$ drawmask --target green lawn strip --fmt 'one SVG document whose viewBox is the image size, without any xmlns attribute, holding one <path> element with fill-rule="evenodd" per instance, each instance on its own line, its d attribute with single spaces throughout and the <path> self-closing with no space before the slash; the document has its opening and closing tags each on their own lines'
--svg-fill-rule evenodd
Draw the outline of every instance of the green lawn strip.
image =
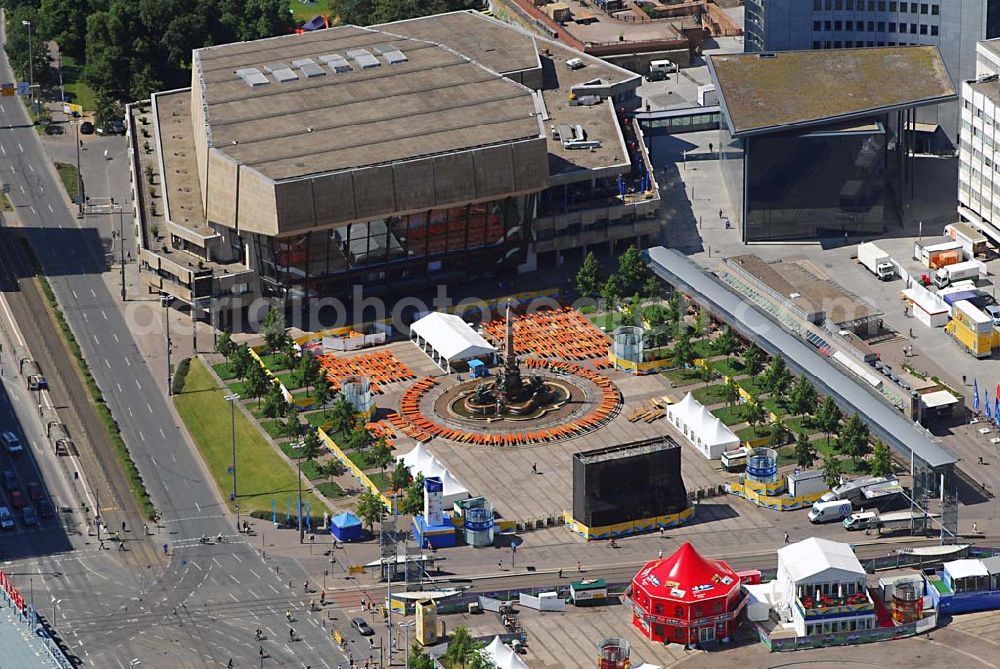
<svg viewBox="0 0 1000 669">
<path fill-rule="evenodd" d="M 751 440 L 769 437 L 771 433 L 770 426 L 766 424 L 756 426 L 756 429 L 749 426 L 736 431 L 736 435 L 742 440 Z"/>
<path fill-rule="evenodd" d="M 677 386 L 681 386 L 690 385 L 702 381 L 697 370 L 693 369 L 675 368 L 661 373 L 668 378 Z"/>
<path fill-rule="evenodd" d="M 784 446 L 777 449 L 778 457 L 777 462 L 778 466 L 782 466 L 792 464 L 797 464 L 797 457 L 795 451 L 795 444 Z"/>
<path fill-rule="evenodd" d="M 286 371 L 288 372 L 283 372 L 276 375 L 279 381 L 284 385 L 287 390 L 292 391 L 297 390 L 303 387 L 296 373 L 292 371 Z"/>
<path fill-rule="evenodd" d="M 347 453 L 348 459 L 361 469 L 363 471 L 377 466 L 370 459 L 370 454 L 366 451 L 359 451 L 355 450 Z"/>
<path fill-rule="evenodd" d="M 231 475 L 228 470 L 231 463 L 231 441 L 229 404 L 224 398 L 225 390 L 216 385 L 208 370 L 199 359 L 194 359 L 186 379 L 183 393 L 174 397 L 175 406 L 205 461 L 219 489 L 227 499 L 231 484 Z M 278 498 L 280 505 L 281 496 L 294 495 L 297 489 L 295 473 L 273 449 L 251 420 L 241 412 L 236 412 L 235 418 L 239 503 L 244 512 L 260 511 L 270 512 L 272 498 Z M 303 495 L 315 509 L 322 509 L 324 505 L 313 495 L 307 492 Z"/>
<path fill-rule="evenodd" d="M 720 403 L 725 401 L 725 393 L 723 384 L 716 384 L 701 387 L 692 391 L 693 397 L 704 405 L 710 405 Z"/>
<path fill-rule="evenodd" d="M 750 393 L 758 396 L 766 393 L 766 389 L 764 386 L 764 380 L 762 376 L 759 375 L 755 378 L 747 377 L 739 380 L 738 383 L 743 389 Z"/>
<path fill-rule="evenodd" d="M 282 436 L 283 421 L 276 419 L 267 420 L 260 423 L 262 429 L 271 437 L 275 439 L 281 438 Z"/>
<path fill-rule="evenodd" d="M 301 414 L 310 425 L 317 428 L 321 428 L 329 424 L 330 420 L 329 413 L 321 410 Z"/>
<path fill-rule="evenodd" d="M 305 399 L 310 397 L 310 391 L 304 388 L 290 392 L 291 393 L 293 400 Z"/>
<path fill-rule="evenodd" d="M 800 432 L 804 432 L 808 435 L 812 434 L 817 430 L 814 425 L 812 416 L 801 416 L 787 417 L 783 419 L 784 424 L 792 433 L 796 435 Z"/>
<path fill-rule="evenodd" d="M 78 193 L 79 182 L 77 169 L 75 165 L 68 163 L 56 162 L 54 163 L 63 186 L 70 199 L 74 201 Z"/>
<path fill-rule="evenodd" d="M 719 373 L 734 378 L 744 373 L 744 367 L 741 361 L 735 358 L 722 358 L 711 362 L 710 365 Z"/>
<path fill-rule="evenodd" d="M 83 81 L 82 70 L 82 65 L 78 64 L 75 58 L 64 53 L 61 56 L 61 66 L 64 90 L 70 102 L 81 105 L 84 111 L 96 111 L 96 95 L 93 89 Z"/>
<path fill-rule="evenodd" d="M 370 481 L 378 487 L 380 491 L 390 490 L 392 487 L 391 481 L 384 475 L 380 472 L 374 472 L 367 475 Z"/>
<path fill-rule="evenodd" d="M 766 410 L 779 416 L 780 417 L 786 416 L 788 412 L 784 406 L 780 404 L 778 399 L 773 397 L 769 397 L 762 400 L 762 404 Z"/>
<path fill-rule="evenodd" d="M 346 496 L 346 494 L 342 488 L 335 482 L 324 482 L 315 485 L 315 488 L 322 494 L 329 499 L 334 499 Z"/>
<path fill-rule="evenodd" d="M 227 362 L 216 364 L 212 366 L 216 373 L 222 380 L 227 381 L 231 380 L 235 378 L 235 373 L 231 364 Z"/>
<path fill-rule="evenodd" d="M 47 278 L 41 276 L 40 285 L 44 296 L 66 343 L 71 351 L 87 388 L 108 438 L 128 479 L 130 489 L 144 517 L 151 519 L 156 515 L 156 509 L 152 503 L 143 480 L 121 435 L 119 426 L 107 405 L 103 395 L 92 375 L 77 341 L 57 301 Z"/>
<path fill-rule="evenodd" d="M 274 374 L 278 374 L 282 372 L 286 371 L 282 363 L 284 362 L 284 355 L 276 353 L 258 354 L 265 366 Z"/>
<path fill-rule="evenodd" d="M 739 404 L 732 406 L 727 406 L 711 410 L 712 412 L 721 422 L 728 426 L 734 425 L 745 421 L 749 407 L 745 404 Z"/>
<path fill-rule="evenodd" d="M 707 339 L 699 339 L 693 343 L 693 348 L 699 358 L 710 358 L 717 354 L 716 346 L 713 340 Z"/>
<path fill-rule="evenodd" d="M 229 381 L 227 383 L 229 390 L 233 393 L 238 394 L 244 397 L 246 396 L 245 385 L 242 381 Z"/>
</svg>

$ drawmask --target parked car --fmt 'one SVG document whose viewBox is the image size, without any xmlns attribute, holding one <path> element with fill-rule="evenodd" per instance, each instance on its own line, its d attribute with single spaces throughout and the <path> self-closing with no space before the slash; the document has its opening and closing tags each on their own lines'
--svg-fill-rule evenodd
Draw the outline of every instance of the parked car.
<svg viewBox="0 0 1000 669">
<path fill-rule="evenodd" d="M 0 436 L 7 450 L 11 454 L 17 454 L 23 452 L 23 446 L 15 433 L 8 431 L 4 431 Z"/>
<path fill-rule="evenodd" d="M 52 518 L 55 514 L 54 509 L 51 503 L 48 499 L 43 499 L 38 502 L 39 514 L 42 518 Z"/>
<path fill-rule="evenodd" d="M 31 506 L 26 506 L 23 510 L 23 521 L 26 526 L 34 526 L 38 524 L 38 518 L 34 510 Z"/>
<path fill-rule="evenodd" d="M 985 307 L 984 311 L 993 321 L 993 325 L 1000 325 L 1000 306 L 996 305 L 990 305 Z"/>
<path fill-rule="evenodd" d="M 106 123 L 104 127 L 97 128 L 97 133 L 104 135 L 125 135 L 125 125 L 123 121 L 119 119 L 112 119 Z"/>
<path fill-rule="evenodd" d="M 25 499 L 23 494 L 19 491 L 12 491 L 10 497 L 11 505 L 16 509 L 22 509 L 25 505 Z"/>
<path fill-rule="evenodd" d="M 5 506 L 0 506 L 0 529 L 15 529 L 15 523 L 13 515 L 10 509 Z"/>
<path fill-rule="evenodd" d="M 95 133 L 95 127 L 93 123 L 88 121 L 85 121 L 80 124 L 79 129 L 80 134 L 89 135 Z"/>
<path fill-rule="evenodd" d="M 15 474 L 12 470 L 6 470 L 3 472 L 4 484 L 5 488 L 9 491 L 11 491 L 19 489 L 19 483 Z"/>
<path fill-rule="evenodd" d="M 64 130 L 63 126 L 59 124 L 50 123 L 44 127 L 44 131 L 46 135 L 60 135 L 64 134 Z"/>
<path fill-rule="evenodd" d="M 33 481 L 29 482 L 27 488 L 29 497 L 34 501 L 40 500 L 43 496 L 43 492 L 41 487 L 39 483 Z"/>
<path fill-rule="evenodd" d="M 374 636 L 374 630 L 370 626 L 363 618 L 358 617 L 352 619 L 351 624 L 358 632 L 364 636 Z"/>
</svg>

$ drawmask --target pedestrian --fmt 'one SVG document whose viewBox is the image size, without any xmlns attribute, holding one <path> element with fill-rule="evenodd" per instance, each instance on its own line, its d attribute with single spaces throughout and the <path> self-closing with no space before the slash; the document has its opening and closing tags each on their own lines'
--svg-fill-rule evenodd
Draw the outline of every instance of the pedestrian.
<svg viewBox="0 0 1000 669">
<path fill-rule="evenodd" d="M 663 553 L 662 549 L 658 551 L 658 559 L 662 559 L 663 557 Z"/>
<path fill-rule="evenodd" d="M 102 538 L 99 544 L 99 550 L 105 550 L 106 548 L 106 547 Z"/>
<path fill-rule="evenodd" d="M 558 573 L 558 578 L 561 579 L 563 578 L 563 569 L 561 568 L 559 568 Z"/>
<path fill-rule="evenodd" d="M 118 547 L 118 551 L 120 552 L 124 551 L 124 541 L 120 541 Z"/>
<path fill-rule="evenodd" d="M 719 218 L 722 219 L 724 214 L 723 215 L 723 211 L 720 207 L 719 214 Z"/>
<path fill-rule="evenodd" d="M 966 375 L 962 375 L 962 382 L 963 386 L 967 385 L 967 379 Z"/>
<path fill-rule="evenodd" d="M 913 339 L 913 332 L 912 328 L 909 328 L 909 338 Z"/>
<path fill-rule="evenodd" d="M 148 524 L 143 523 L 144 536 L 148 536 L 149 535 L 149 531 Z"/>
<path fill-rule="evenodd" d="M 533 463 L 532 466 L 532 470 L 533 474 L 537 474 L 538 472 L 537 467 L 537 463 Z"/>
<path fill-rule="evenodd" d="M 285 615 L 288 622 L 292 622 L 292 614 L 290 610 L 291 609 L 286 609 Z"/>
<path fill-rule="evenodd" d="M 498 560 L 498 571 L 502 571 L 503 567 L 502 566 L 502 559 L 500 560 Z"/>
<path fill-rule="evenodd" d="M 259 656 L 260 658 L 264 658 L 265 655 L 264 650 L 262 644 L 259 648 Z"/>
<path fill-rule="evenodd" d="M 164 555 L 167 555 L 168 553 L 168 544 L 166 543 L 164 544 L 163 545 L 163 551 Z"/>
<path fill-rule="evenodd" d="M 978 529 L 978 525 L 975 521 L 972 526 L 972 531 L 975 535 L 976 534 L 980 531 Z"/>
<path fill-rule="evenodd" d="M 582 566 L 580 561 L 577 561 L 576 563 L 577 571 L 580 572 L 582 571 Z"/>
<path fill-rule="evenodd" d="M 659 534 L 661 539 L 664 538 L 665 532 L 664 528 L 662 526 L 660 527 L 659 528 Z"/>
<path fill-rule="evenodd" d="M 984 462 L 983 456 L 978 456 L 978 464 L 982 465 Z"/>
<path fill-rule="evenodd" d="M 784 543 L 787 544 L 790 542 L 790 538 L 788 532 L 784 532 Z"/>
<path fill-rule="evenodd" d="M 325 605 L 325 590 L 323 590 L 322 592 L 321 590 L 320 602 L 321 606 Z"/>
<path fill-rule="evenodd" d="M 126 531 L 126 522 L 124 521 L 122 521 L 121 526 L 121 531 L 124 532 Z"/>
<path fill-rule="evenodd" d="M 233 660 L 232 658 L 229 658 L 227 665 L 227 669 L 233 669 L 234 665 Z"/>
<path fill-rule="evenodd" d="M 714 148 L 712 141 L 709 144 L 709 152 L 712 153 Z"/>
</svg>

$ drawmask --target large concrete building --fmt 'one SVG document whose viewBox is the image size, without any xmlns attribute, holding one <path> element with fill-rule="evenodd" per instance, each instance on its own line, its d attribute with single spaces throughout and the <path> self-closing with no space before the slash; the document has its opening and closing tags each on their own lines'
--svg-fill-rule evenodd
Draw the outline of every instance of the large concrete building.
<svg viewBox="0 0 1000 669">
<path fill-rule="evenodd" d="M 981 230 L 996 243 L 1000 243 L 1000 145 L 1000 43 L 1000 39 L 980 42 L 977 46 L 977 59 L 976 78 L 962 82 L 962 124 L 960 137 L 958 210 L 961 217 Z"/>
<path fill-rule="evenodd" d="M 956 83 L 972 78 L 975 71 L 975 45 L 977 41 L 1000 35 L 1000 0 L 924 0 L 917 2 L 889 0 L 745 0 L 745 50 L 750 52 L 916 45 L 933 45 L 939 48 L 952 81 Z M 957 103 L 919 110 L 917 130 L 923 133 L 928 148 L 946 143 L 956 147 L 959 127 L 959 108 Z M 936 136 L 935 126 L 939 126 L 944 136 Z"/>
<path fill-rule="evenodd" d="M 350 286 L 363 285 L 368 294 L 535 269 L 588 247 L 647 243 L 656 230 L 657 191 L 639 129 L 623 119 L 638 103 L 639 76 L 474 12 L 459 12 L 366 28 L 352 26 L 194 50 L 191 88 L 159 93 L 128 108 L 141 275 L 150 292 L 166 293 L 190 305 L 224 298 L 237 309 L 259 295 L 281 301 L 350 294 Z"/>
</svg>

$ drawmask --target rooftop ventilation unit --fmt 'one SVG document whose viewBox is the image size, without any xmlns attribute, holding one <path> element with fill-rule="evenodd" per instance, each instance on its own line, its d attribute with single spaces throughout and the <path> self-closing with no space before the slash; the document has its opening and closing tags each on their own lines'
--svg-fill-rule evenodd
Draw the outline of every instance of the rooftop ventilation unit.
<svg viewBox="0 0 1000 669">
<path fill-rule="evenodd" d="M 306 78 L 310 78 L 324 76 L 325 72 L 316 62 L 309 58 L 292 61 L 292 65 L 299 68 L 305 76 Z"/>
<path fill-rule="evenodd" d="M 298 80 L 298 75 L 296 75 L 294 71 L 287 67 L 273 70 L 273 74 L 276 80 L 283 83 Z"/>
<path fill-rule="evenodd" d="M 256 87 L 268 84 L 269 82 L 267 78 L 256 68 L 245 68 L 236 71 L 236 74 L 248 85 L 252 87 Z"/>
<path fill-rule="evenodd" d="M 376 46 L 375 49 L 389 64 L 396 64 L 408 62 L 408 57 L 398 48 L 391 44 Z"/>
<path fill-rule="evenodd" d="M 345 58 L 338 54 L 331 54 L 329 55 L 324 55 L 319 57 L 319 59 L 329 66 L 334 72 L 341 73 L 352 71 L 353 68 Z"/>
<path fill-rule="evenodd" d="M 347 56 L 355 61 L 361 69 L 370 69 L 380 66 L 380 62 L 369 52 L 365 49 L 356 49 L 347 51 Z"/>
</svg>

